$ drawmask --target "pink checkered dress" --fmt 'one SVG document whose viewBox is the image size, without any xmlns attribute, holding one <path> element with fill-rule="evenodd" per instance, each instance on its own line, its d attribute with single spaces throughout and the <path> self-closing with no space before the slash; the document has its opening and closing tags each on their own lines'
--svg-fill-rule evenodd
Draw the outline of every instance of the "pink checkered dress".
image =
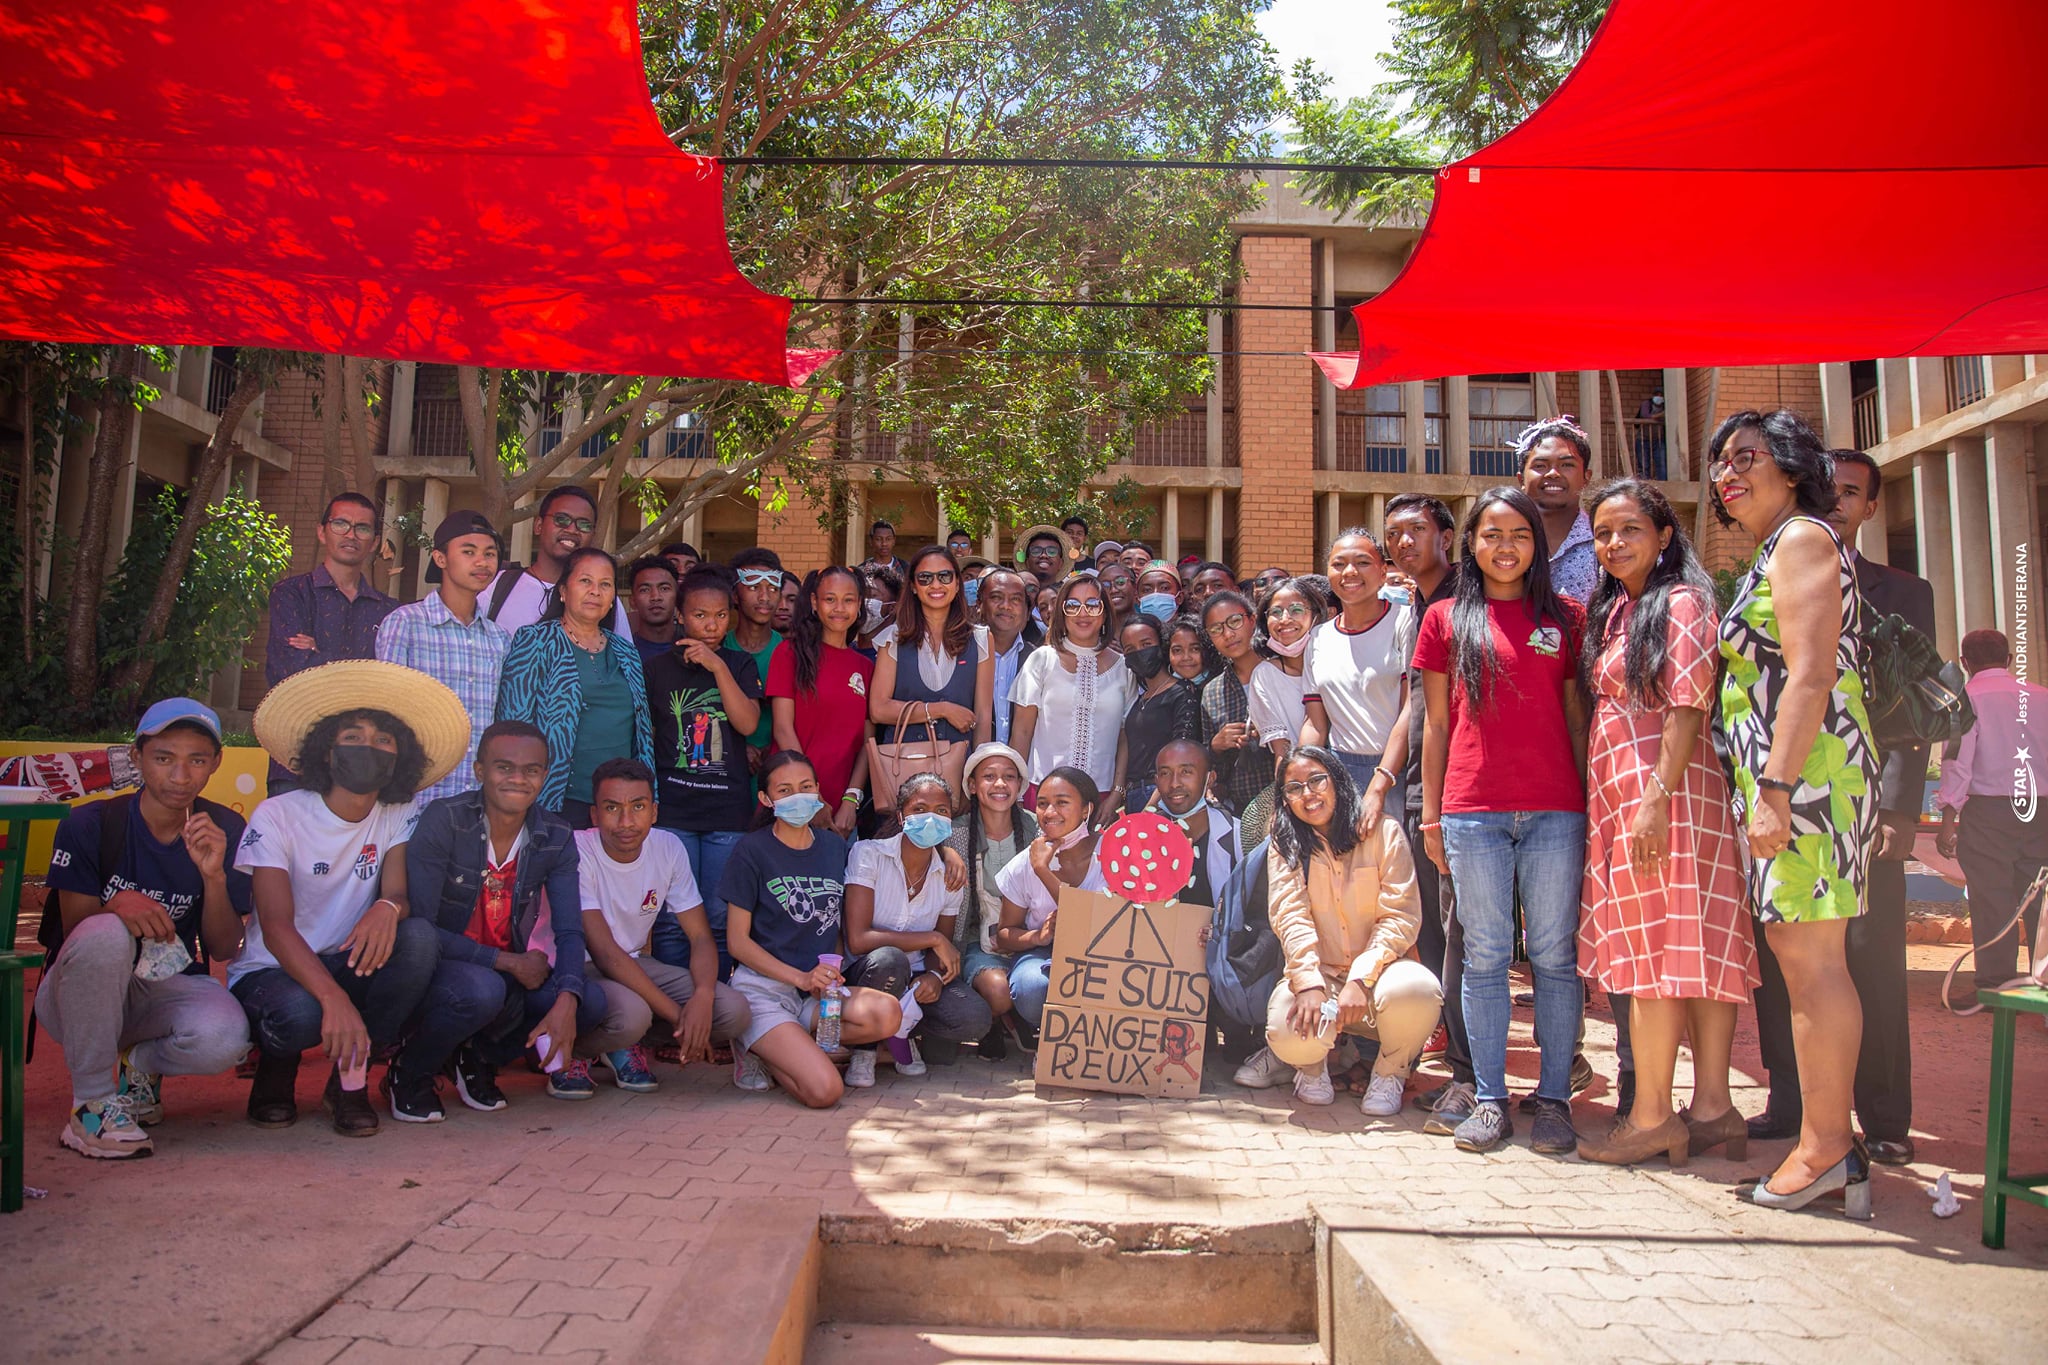
<svg viewBox="0 0 2048 1365">
<path fill-rule="evenodd" d="M 1659 753 L 1665 711 L 1640 709 L 1626 697 L 1624 659 L 1632 601 L 1622 601 L 1614 610 L 1593 679 L 1597 696 L 1588 749 L 1589 818 L 1579 946 L 1580 970 L 1608 991 L 1652 998 L 1747 1002 L 1759 977 L 1729 787 L 1705 727 L 1669 807 L 1669 856 L 1662 879 L 1638 876 L 1628 860 L 1628 833 Z M 1711 605 L 1696 592 L 1680 588 L 1671 595 L 1663 686 L 1669 703 L 1712 711 L 1716 693 L 1717 625 Z"/>
</svg>

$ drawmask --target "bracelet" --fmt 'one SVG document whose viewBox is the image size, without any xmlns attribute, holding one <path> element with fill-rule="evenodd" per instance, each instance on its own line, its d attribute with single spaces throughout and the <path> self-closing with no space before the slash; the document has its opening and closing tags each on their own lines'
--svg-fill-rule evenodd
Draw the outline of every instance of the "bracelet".
<svg viewBox="0 0 2048 1365">
<path fill-rule="evenodd" d="M 1386 776 L 1392 785 L 1399 785 L 1400 780 L 1397 775 L 1382 765 L 1383 766 L 1376 766 L 1374 770 L 1375 775 L 1382 775 Z"/>
<path fill-rule="evenodd" d="M 391 906 L 395 913 L 400 912 L 400 908 L 396 901 L 389 898 L 381 897 L 372 902 L 370 909 L 374 909 L 379 904 Z"/>
<path fill-rule="evenodd" d="M 1796 794 L 1797 784 L 1776 779 L 1760 777 L 1757 780 L 1757 787 L 1779 791 L 1789 795 Z"/>
<path fill-rule="evenodd" d="M 1419 823 L 1418 828 L 1423 831 L 1441 830 L 1441 821 L 1436 822 L 1425 822 Z"/>
<path fill-rule="evenodd" d="M 842 794 L 841 803 L 851 801 L 857 804 L 863 799 L 863 794 L 860 790 L 848 787 Z"/>
<path fill-rule="evenodd" d="M 1662 779 L 1660 775 L 1653 766 L 1648 775 L 1667 799 L 1673 798 L 1674 794 Z"/>
</svg>

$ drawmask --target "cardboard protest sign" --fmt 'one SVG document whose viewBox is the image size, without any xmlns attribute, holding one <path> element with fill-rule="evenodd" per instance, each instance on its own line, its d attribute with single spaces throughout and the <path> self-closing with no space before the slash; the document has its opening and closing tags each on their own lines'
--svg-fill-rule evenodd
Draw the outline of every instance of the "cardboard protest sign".
<svg viewBox="0 0 2048 1365">
<path fill-rule="evenodd" d="M 1192 1097 L 1198 1093 L 1207 1034 L 1209 983 L 1198 935 L 1213 917 L 1210 908 L 1167 901 L 1150 903 L 1063 887 L 1056 922 L 1051 985 L 1041 1024 L 1035 1083 L 1147 1096 Z"/>
</svg>

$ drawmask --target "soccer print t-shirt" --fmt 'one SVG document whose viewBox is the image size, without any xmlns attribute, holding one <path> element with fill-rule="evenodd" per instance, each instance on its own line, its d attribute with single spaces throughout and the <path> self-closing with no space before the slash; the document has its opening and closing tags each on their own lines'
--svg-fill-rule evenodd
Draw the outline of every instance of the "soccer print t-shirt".
<svg viewBox="0 0 2048 1365">
<path fill-rule="evenodd" d="M 301 789 L 262 801 L 252 814 L 234 861 L 244 869 L 277 868 L 289 873 L 297 930 L 315 954 L 336 950 L 380 894 L 380 875 L 385 859 L 410 840 L 420 812 L 414 803 L 376 804 L 362 821 L 349 823 L 334 813 L 320 794 Z M 279 965 L 265 942 L 259 915 L 249 918 L 243 951 L 228 970 L 230 984 L 254 971 Z"/>
<path fill-rule="evenodd" d="M 584 829 L 575 834 L 583 910 L 600 910 L 617 946 L 635 956 L 645 952 L 656 917 L 665 909 L 680 913 L 699 906 L 702 900 L 685 848 L 675 833 L 657 828 L 650 831 L 636 860 L 626 863 L 615 861 L 605 850 L 599 830 Z"/>
<path fill-rule="evenodd" d="M 742 830 L 752 818 L 754 806 L 746 737 L 728 720 L 715 676 L 709 669 L 689 662 L 676 650 L 647 664 L 646 677 L 659 782 L 659 822 L 667 827 L 692 831 Z M 718 653 L 744 695 L 760 701 L 763 689 L 752 656 L 738 650 L 720 647 Z"/>
<path fill-rule="evenodd" d="M 719 894 L 725 902 L 752 912 L 751 939 L 784 964 L 804 973 L 814 969 L 821 954 L 840 952 L 840 924 L 848 847 L 836 834 L 812 828 L 812 846 L 798 851 L 781 842 L 772 827 L 752 832 L 735 847 L 725 867 Z"/>
</svg>

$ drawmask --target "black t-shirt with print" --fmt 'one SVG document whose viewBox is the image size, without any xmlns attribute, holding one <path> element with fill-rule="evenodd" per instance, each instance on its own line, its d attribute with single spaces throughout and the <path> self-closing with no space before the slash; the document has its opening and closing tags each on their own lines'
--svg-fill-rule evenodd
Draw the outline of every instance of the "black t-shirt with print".
<svg viewBox="0 0 2048 1365">
<path fill-rule="evenodd" d="M 681 651 L 672 651 L 646 664 L 646 676 L 658 779 L 659 823 L 665 827 L 698 832 L 742 830 L 752 824 L 754 801 L 745 734 L 738 731 L 726 715 L 715 675 L 707 668 L 687 662 Z M 717 651 L 743 694 L 759 702 L 764 691 L 752 656 L 736 649 L 721 648 Z"/>
</svg>

